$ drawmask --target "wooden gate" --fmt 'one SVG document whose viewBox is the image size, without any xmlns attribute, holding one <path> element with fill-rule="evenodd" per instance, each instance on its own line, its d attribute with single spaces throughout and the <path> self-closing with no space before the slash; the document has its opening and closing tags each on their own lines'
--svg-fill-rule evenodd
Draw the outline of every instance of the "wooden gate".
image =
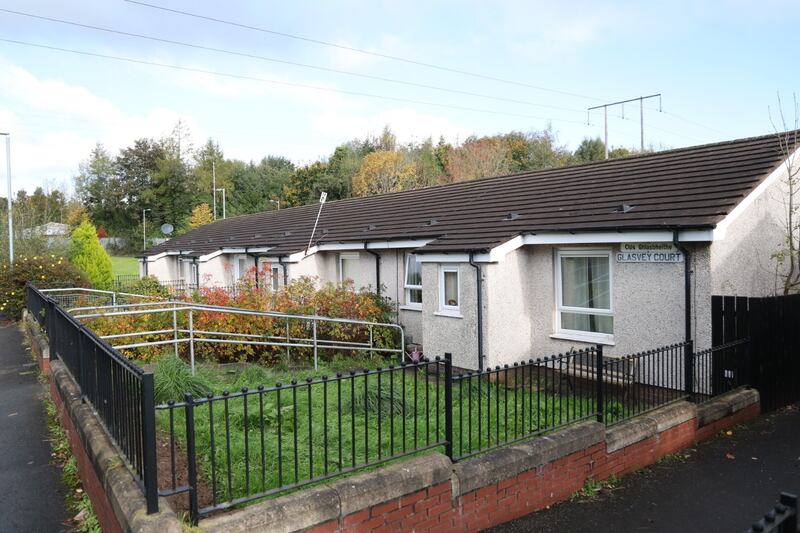
<svg viewBox="0 0 800 533">
<path fill-rule="evenodd" d="M 800 295 L 758 298 L 712 296 L 712 345 L 716 346 L 748 336 L 750 341 L 745 347 L 737 348 L 745 353 L 725 354 L 723 350 L 712 362 L 712 385 L 716 393 L 723 387 L 729 372 L 746 372 L 747 381 L 760 392 L 762 411 L 770 411 L 800 401 Z"/>
</svg>

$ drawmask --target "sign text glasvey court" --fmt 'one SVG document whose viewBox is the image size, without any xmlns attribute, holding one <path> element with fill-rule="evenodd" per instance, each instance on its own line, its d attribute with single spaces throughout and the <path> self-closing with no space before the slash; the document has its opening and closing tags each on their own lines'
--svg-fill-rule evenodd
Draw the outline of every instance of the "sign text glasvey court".
<svg viewBox="0 0 800 533">
<path fill-rule="evenodd" d="M 616 260 L 620 263 L 677 263 L 683 261 L 683 254 L 671 243 L 622 243 L 620 246 L 620 251 L 616 253 Z"/>
</svg>

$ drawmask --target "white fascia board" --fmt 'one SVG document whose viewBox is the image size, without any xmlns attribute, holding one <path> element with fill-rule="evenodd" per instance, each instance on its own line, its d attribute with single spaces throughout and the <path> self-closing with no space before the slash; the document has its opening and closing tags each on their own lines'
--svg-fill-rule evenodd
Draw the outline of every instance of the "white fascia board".
<svg viewBox="0 0 800 533">
<path fill-rule="evenodd" d="M 232 254 L 255 253 L 260 253 L 267 252 L 271 247 L 259 247 L 257 248 L 223 248 L 205 255 L 199 256 L 198 258 L 198 262 L 206 262 L 223 254 Z"/>
<path fill-rule="evenodd" d="M 180 253 L 181 252 L 174 251 L 170 251 L 168 252 L 164 252 L 151 256 L 147 256 L 146 259 L 147 262 L 154 262 L 163 258 L 167 256 L 174 255 L 179 255 Z"/>
<path fill-rule="evenodd" d="M 561 244 L 605 244 L 639 242 L 672 242 L 674 238 L 674 232 L 669 230 L 633 230 L 629 231 L 595 232 L 557 232 L 523 236 L 524 245 Z M 678 239 L 682 242 L 710 242 L 712 237 L 712 230 L 678 230 Z"/>
<path fill-rule="evenodd" d="M 713 233 L 713 241 L 721 240 L 725 239 L 728 228 L 749 206 L 771 186 L 781 179 L 786 177 L 789 169 L 798 163 L 798 159 L 800 152 L 800 147 L 787 158 L 754 189 L 740 202 L 735 206 L 733 210 L 720 221 L 716 226 Z"/>
<path fill-rule="evenodd" d="M 461 252 L 457 253 L 430 253 L 418 252 L 416 255 L 419 261 L 423 263 L 468 263 L 470 259 L 470 254 Z M 480 253 L 473 256 L 474 262 L 490 262 L 490 255 L 486 253 Z"/>
<path fill-rule="evenodd" d="M 524 245 L 524 237 L 520 235 L 515 237 L 496 247 L 491 249 L 489 253 L 489 260 L 492 262 L 497 262 L 501 260 L 509 253 Z"/>
<path fill-rule="evenodd" d="M 366 249 L 370 250 L 391 249 L 412 249 L 419 248 L 426 245 L 434 239 L 407 239 L 405 240 L 366 241 Z M 317 251 L 356 251 L 365 249 L 365 242 L 348 242 L 344 243 L 335 243 L 321 244 L 317 246 Z"/>
</svg>

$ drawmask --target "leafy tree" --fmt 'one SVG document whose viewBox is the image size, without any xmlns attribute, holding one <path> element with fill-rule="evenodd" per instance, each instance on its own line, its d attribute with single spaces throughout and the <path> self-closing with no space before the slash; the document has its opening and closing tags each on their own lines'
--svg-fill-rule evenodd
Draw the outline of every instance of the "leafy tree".
<svg viewBox="0 0 800 533">
<path fill-rule="evenodd" d="M 472 180 L 483 177 L 500 175 L 509 172 L 511 167 L 511 159 L 507 143 L 496 137 L 484 137 L 480 138 L 470 137 L 459 147 L 449 151 L 446 164 L 447 182 L 459 182 Z"/>
<path fill-rule="evenodd" d="M 320 190 L 320 185 L 325 182 L 325 179 L 328 172 L 328 164 L 318 161 L 316 162 L 296 169 L 284 187 L 283 194 L 284 199 L 287 206 L 295 206 L 304 205 L 316 201 L 317 192 Z"/>
<path fill-rule="evenodd" d="M 358 172 L 353 178 L 353 193 L 357 196 L 364 196 L 405 190 L 413 187 L 416 176 L 416 166 L 413 161 L 408 161 L 403 153 L 392 151 L 381 150 L 369 154 L 365 157 Z"/>
<path fill-rule="evenodd" d="M 192 211 L 189 221 L 189 227 L 193 229 L 211 223 L 213 220 L 213 215 L 210 207 L 207 203 L 203 203 L 196 206 Z"/>
<path fill-rule="evenodd" d="M 111 259 L 100 243 L 95 226 L 90 221 L 84 221 L 72 232 L 70 255 L 71 262 L 85 272 L 95 288 L 104 289 L 109 288 L 112 283 L 112 270 Z"/>
<path fill-rule="evenodd" d="M 508 145 L 510 160 L 508 169 L 512 172 L 518 172 L 565 166 L 569 163 L 571 153 L 564 147 L 558 145 L 557 137 L 549 126 L 545 130 L 526 133 L 518 132 L 511 132 L 502 136 L 502 140 Z"/>
<path fill-rule="evenodd" d="M 573 160 L 576 162 L 581 163 L 600 160 L 604 159 L 605 150 L 603 141 L 598 138 L 590 139 L 585 137 L 581 143 L 575 151 L 573 155 Z"/>
<path fill-rule="evenodd" d="M 276 156 L 269 156 L 262 159 L 258 164 L 246 163 L 237 160 L 231 162 L 231 180 L 233 184 L 234 193 L 228 202 L 229 212 L 236 215 L 261 212 L 277 208 L 276 202 L 283 204 L 282 197 L 283 188 L 288 182 L 294 170 L 294 165 L 287 158 Z"/>
</svg>

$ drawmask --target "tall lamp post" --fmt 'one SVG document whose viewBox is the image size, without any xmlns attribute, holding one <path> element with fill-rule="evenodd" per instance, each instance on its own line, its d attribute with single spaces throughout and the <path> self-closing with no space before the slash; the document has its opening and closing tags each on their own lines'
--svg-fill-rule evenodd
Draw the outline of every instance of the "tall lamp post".
<svg viewBox="0 0 800 533">
<path fill-rule="evenodd" d="M 147 211 L 151 211 L 151 209 L 143 209 L 142 212 L 143 234 L 143 250 L 146 250 L 146 213 Z"/>
<path fill-rule="evenodd" d="M 222 218 L 225 219 L 226 217 L 226 201 L 225 188 L 217 188 L 216 191 L 221 191 L 222 195 Z"/>
<path fill-rule="evenodd" d="M 11 166 L 10 159 L 11 155 L 10 144 L 10 133 L 6 132 L 0 132 L 0 135 L 5 136 L 6 154 L 7 196 L 8 236 L 9 244 L 9 264 L 13 265 L 14 260 L 13 239 L 13 227 L 12 204 Z"/>
</svg>

